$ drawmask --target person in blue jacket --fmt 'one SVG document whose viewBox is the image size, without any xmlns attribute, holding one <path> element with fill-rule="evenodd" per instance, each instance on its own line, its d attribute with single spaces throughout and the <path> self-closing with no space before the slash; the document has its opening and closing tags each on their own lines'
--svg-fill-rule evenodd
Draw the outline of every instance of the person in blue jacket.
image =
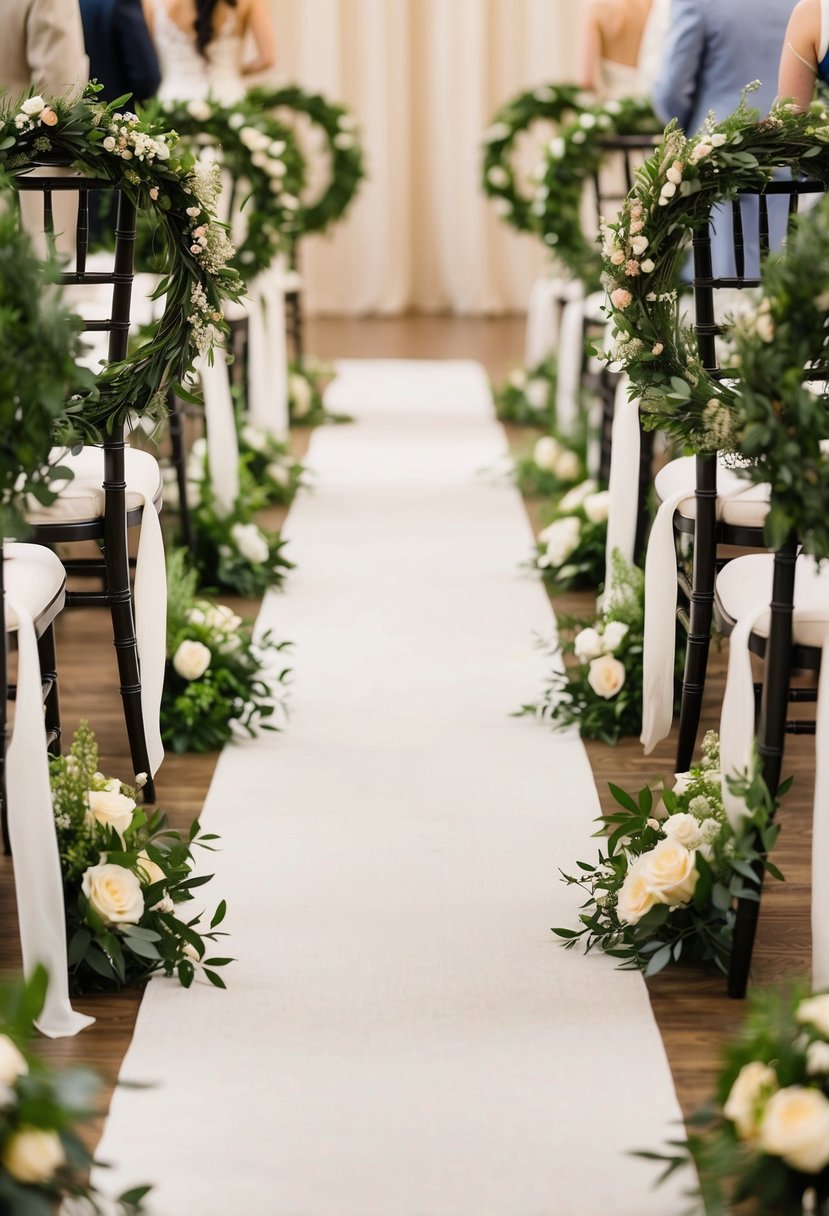
<svg viewBox="0 0 829 1216">
<path fill-rule="evenodd" d="M 101 96 L 106 102 L 128 93 L 139 103 L 149 100 L 157 91 L 161 80 L 158 59 L 143 13 L 141 0 L 79 0 L 86 48 L 90 66 L 89 75 L 103 86 Z"/>
</svg>

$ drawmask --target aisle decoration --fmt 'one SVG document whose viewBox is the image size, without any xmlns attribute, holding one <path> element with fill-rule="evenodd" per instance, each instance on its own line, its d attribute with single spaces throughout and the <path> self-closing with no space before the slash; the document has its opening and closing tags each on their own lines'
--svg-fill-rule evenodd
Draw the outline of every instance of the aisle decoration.
<svg viewBox="0 0 829 1216">
<path fill-rule="evenodd" d="M 565 494 L 558 504 L 552 518 L 537 536 L 535 566 L 550 590 L 556 592 L 586 587 L 598 587 L 604 579 L 609 497 L 608 491 L 600 491 L 595 481 L 587 480 Z"/>
<path fill-rule="evenodd" d="M 532 210 L 535 222 L 534 227 L 549 248 L 574 276 L 593 289 L 598 287 L 602 268 L 600 256 L 595 244 L 584 234 L 581 213 L 584 185 L 595 176 L 608 156 L 605 141 L 619 136 L 652 135 L 656 138 L 661 128 L 648 101 L 642 99 L 610 100 L 585 110 L 570 122 L 545 150 Z"/>
<path fill-rule="evenodd" d="M 538 198 L 529 198 L 521 193 L 512 160 L 518 136 L 540 121 L 551 123 L 559 128 L 583 108 L 587 96 L 576 86 L 546 84 L 517 95 L 498 110 L 483 137 L 482 185 L 486 195 L 494 200 L 497 214 L 519 232 L 533 232 L 537 226 Z M 536 173 L 540 177 L 544 169 L 541 162 Z"/>
<path fill-rule="evenodd" d="M 268 267 L 279 253 L 288 252 L 299 231 L 299 197 L 305 183 L 305 163 L 290 129 L 264 112 L 247 96 L 230 105 L 221 105 L 213 99 L 154 103 L 144 112 L 171 126 L 195 157 L 220 149 L 220 163 L 232 182 L 229 215 L 233 214 L 233 202 L 238 198 L 244 220 L 244 233 L 231 263 L 247 283 Z"/>
<path fill-rule="evenodd" d="M 326 361 L 307 356 L 293 360 L 289 363 L 289 407 L 291 424 L 296 426 L 311 427 L 333 423 L 346 423 L 352 421 L 348 416 L 334 413 L 327 410 L 324 399 L 325 388 L 335 374 L 334 366 Z"/>
<path fill-rule="evenodd" d="M 32 1051 L 33 1024 L 43 1009 L 48 983 L 47 972 L 40 966 L 27 981 L 5 982 L 0 988 L 0 1210 L 12 1216 L 51 1216 L 65 1200 L 63 1211 L 90 1216 L 134 1216 L 146 1210 L 143 1201 L 151 1187 L 138 1186 L 114 1200 L 98 1191 L 87 1179 L 93 1160 L 81 1135 L 99 1113 L 96 1108 L 102 1086 L 99 1076 L 84 1067 L 57 1070 Z"/>
<path fill-rule="evenodd" d="M 750 995 L 750 1010 L 739 1036 L 724 1049 L 714 1100 L 688 1119 L 688 1137 L 669 1142 L 663 1152 L 643 1151 L 636 1155 L 666 1165 L 660 1182 L 691 1163 L 700 1177 L 691 1216 L 728 1216 L 747 1200 L 756 1216 L 824 1216 L 829 1206 L 829 994 L 797 988 L 787 991 L 757 991 Z"/>
<path fill-rule="evenodd" d="M 531 369 L 515 368 L 501 386 L 492 388 L 497 414 L 501 421 L 525 425 L 533 425 L 545 428 L 555 420 L 555 406 L 557 379 L 557 357 L 554 353 Z"/>
<path fill-rule="evenodd" d="M 318 195 L 311 200 L 301 198 L 296 213 L 297 237 L 325 232 L 342 219 L 356 196 L 359 186 L 366 174 L 357 121 L 345 106 L 331 102 L 320 94 L 307 91 L 295 83 L 279 87 L 257 87 L 248 94 L 248 103 L 256 111 L 267 114 L 282 110 L 305 116 L 323 136 L 330 164 L 328 181 Z"/>
<path fill-rule="evenodd" d="M 133 201 L 156 215 L 166 287 L 163 315 L 151 338 L 120 363 L 107 365 L 96 377 L 97 392 L 72 399 L 66 411 L 69 422 L 92 437 L 126 422 L 131 411 L 157 418 L 165 414 L 167 388 L 179 386 L 199 354 L 207 352 L 224 329 L 222 307 L 224 300 L 240 298 L 242 282 L 229 264 L 233 251 L 224 228 L 215 222 L 216 182 L 213 172 L 196 164 L 161 121 L 142 119 L 97 100 L 98 85 L 90 85 L 80 97 L 48 100 L 33 94 L 0 109 L 0 170 L 14 179 L 38 164 L 69 163 L 85 175 L 117 181 Z"/>
<path fill-rule="evenodd" d="M 185 921 L 176 914 L 179 906 L 193 901 L 193 891 L 210 881 L 210 876 L 194 875 L 194 848 L 213 850 L 217 836 L 203 832 L 195 820 L 185 836 L 169 828 L 166 817 L 159 810 L 146 811 L 137 804 L 138 792 L 116 778 L 106 778 L 99 770 L 98 745 L 86 722 L 80 725 L 67 756 L 52 760 L 51 779 L 57 836 L 64 882 L 70 983 L 72 992 L 111 991 L 144 983 L 156 972 L 175 977 L 187 988 L 199 972 L 217 987 L 226 987 L 217 969 L 233 960 L 211 956 L 211 947 L 223 934 L 217 931 L 227 911 L 222 900 L 204 927 L 201 913 Z"/>
<path fill-rule="evenodd" d="M 287 505 L 291 503 L 303 482 L 304 466 L 293 455 L 288 444 L 281 440 L 271 432 L 248 422 L 239 422 L 238 435 L 240 459 L 240 483 L 249 480 L 252 486 L 251 494 L 257 489 L 264 505 L 278 504 Z M 202 464 L 202 479 L 207 469 Z"/>
<path fill-rule="evenodd" d="M 742 424 L 736 411 L 738 400 L 733 381 L 714 379 L 701 366 L 693 332 L 681 323 L 678 294 L 681 271 L 694 230 L 706 221 L 712 205 L 735 198 L 740 191 L 757 191 L 770 181 L 776 168 L 784 168 L 829 183 L 829 116 L 823 111 L 796 114 L 780 104 L 762 121 L 744 97 L 735 113 L 719 125 L 707 124 L 701 133 L 688 139 L 673 123 L 667 128 L 663 142 L 639 173 L 634 187 L 616 220 L 607 225 L 603 237 L 603 283 L 608 292 L 617 341 L 613 357 L 621 362 L 636 390 L 645 427 L 661 429 L 698 452 L 733 451 L 740 447 Z M 772 319 L 766 311 L 757 316 L 759 337 L 773 335 Z"/>
<path fill-rule="evenodd" d="M 537 439 L 530 454 L 516 458 L 514 464 L 515 481 L 523 495 L 530 498 L 557 498 L 586 478 L 587 443 L 586 433 L 565 436 L 561 432 L 545 434 Z"/>
<path fill-rule="evenodd" d="M 254 737 L 263 731 L 279 731 L 275 720 L 286 716 L 285 694 L 290 670 L 284 666 L 283 654 L 291 643 L 277 642 L 269 631 L 253 639 L 253 629 L 228 607 L 196 596 L 197 573 L 188 568 L 186 550 L 175 550 L 168 559 L 167 665 L 161 707 L 162 739 L 175 753 L 216 751 L 236 737 Z"/>
<path fill-rule="evenodd" d="M 758 898 L 754 866 L 758 864 L 778 878 L 782 877 L 765 855 L 772 850 L 779 828 L 772 822 L 774 807 L 757 765 L 751 779 L 739 783 L 749 813 L 737 834 L 731 826 L 723 805 L 718 736 L 712 731 L 705 736 L 700 764 L 677 776 L 673 789 L 665 788 L 657 805 L 652 788 L 645 786 L 635 797 L 611 783 L 610 790 L 620 809 L 597 820 L 608 834 L 595 863 L 578 861 L 579 875 L 562 874 L 562 881 L 587 893 L 578 929 L 554 928 L 566 949 L 581 943 L 586 953 L 596 948 L 621 961 L 622 969 L 637 969 L 650 976 L 681 960 L 714 964 L 726 973 L 732 948 L 736 898 Z M 758 853 L 758 837 L 764 853 Z M 781 797 L 790 783 L 780 788 Z"/>
</svg>

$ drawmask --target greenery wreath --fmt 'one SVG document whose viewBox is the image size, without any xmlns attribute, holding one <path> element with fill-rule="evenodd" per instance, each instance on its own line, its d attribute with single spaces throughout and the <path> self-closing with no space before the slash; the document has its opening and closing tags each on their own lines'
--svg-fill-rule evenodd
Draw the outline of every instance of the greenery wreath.
<svg viewBox="0 0 829 1216">
<path fill-rule="evenodd" d="M 544 149 L 543 171 L 532 206 L 533 226 L 549 247 L 573 275 L 592 287 L 598 286 L 602 267 L 599 252 L 582 228 L 581 207 L 585 183 L 599 171 L 607 155 L 605 144 L 611 138 L 637 135 L 656 136 L 662 132 L 649 101 L 633 98 L 624 100 L 612 100 L 584 110 L 576 117 Z"/>
<path fill-rule="evenodd" d="M 324 133 L 330 155 L 330 178 L 326 187 L 316 199 L 301 204 L 297 214 L 297 235 L 323 232 L 343 217 L 354 198 L 360 183 L 365 176 L 364 160 L 356 120 L 346 107 L 329 101 L 320 94 L 305 91 L 299 85 L 291 84 L 276 88 L 257 87 L 248 94 L 249 104 L 260 112 L 288 109 L 305 116 Z"/>
<path fill-rule="evenodd" d="M 278 254 L 287 249 L 301 228 L 299 197 L 305 182 L 305 164 L 291 129 L 263 111 L 247 97 L 231 106 L 223 106 L 211 99 L 156 104 L 148 111 L 176 130 L 194 154 L 211 145 L 221 147 L 221 165 L 229 172 L 233 185 L 233 196 L 242 195 L 245 234 L 231 263 L 247 282 L 269 266 Z"/>
<path fill-rule="evenodd" d="M 537 198 L 527 198 L 520 192 L 511 159 L 517 137 L 537 122 L 543 120 L 560 126 L 583 109 L 585 96 L 576 85 L 545 85 L 523 92 L 499 108 L 484 136 L 482 183 L 485 194 L 494 200 L 498 215 L 520 232 L 535 232 L 538 225 Z"/>
<path fill-rule="evenodd" d="M 68 164 L 85 176 L 117 182 L 138 207 L 152 209 L 158 217 L 165 274 L 160 290 L 165 296 L 164 312 L 151 338 L 120 363 L 108 365 L 96 378 L 96 393 L 78 397 L 65 408 L 69 422 L 93 436 L 123 425 L 130 413 L 163 416 L 167 387 L 178 385 L 192 367 L 196 355 L 209 350 L 223 328 L 222 303 L 239 297 L 243 288 L 238 274 L 227 265 L 233 251 L 224 228 L 215 222 L 215 203 L 218 185 L 214 170 L 199 166 L 162 124 L 117 110 L 120 101 L 104 104 L 95 99 L 99 86 L 92 85 L 76 98 L 48 100 L 31 94 L 0 110 L 0 169 L 13 181 L 36 165 Z"/>
<path fill-rule="evenodd" d="M 694 230 L 707 221 L 712 205 L 735 198 L 739 192 L 762 189 L 781 166 L 829 184 L 829 115 L 793 113 L 784 106 L 775 107 L 761 122 L 744 98 L 735 113 L 718 126 L 709 125 L 689 140 L 673 124 L 667 128 L 663 142 L 638 173 L 636 182 L 617 219 L 606 227 L 603 237 L 603 284 L 608 292 L 617 341 L 614 355 L 627 371 L 640 402 L 645 427 L 662 429 L 699 452 L 734 451 L 738 445 L 737 392 L 733 382 L 714 380 L 701 366 L 693 331 L 681 325 L 678 301 L 680 273 Z"/>
</svg>

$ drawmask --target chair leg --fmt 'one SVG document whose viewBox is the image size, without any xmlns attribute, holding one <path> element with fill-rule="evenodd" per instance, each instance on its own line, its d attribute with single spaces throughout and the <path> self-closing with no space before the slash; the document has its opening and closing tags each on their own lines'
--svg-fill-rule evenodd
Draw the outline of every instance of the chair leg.
<svg viewBox="0 0 829 1216">
<path fill-rule="evenodd" d="M 758 745 L 762 775 L 773 799 L 780 783 L 785 739 L 791 669 L 792 635 L 792 608 L 794 597 L 796 543 L 791 539 L 775 556 L 770 628 L 766 652 L 766 667 L 762 695 L 758 736 Z M 728 996 L 741 1000 L 746 994 L 759 914 L 764 872 L 762 864 L 758 863 L 754 868 L 756 884 L 756 899 L 738 898 L 736 909 L 733 944 L 728 979 Z"/>
<path fill-rule="evenodd" d="M 639 468 L 637 521 L 634 545 L 634 560 L 637 565 L 642 563 L 649 522 L 648 498 L 653 482 L 653 454 L 655 434 L 653 431 L 645 431 L 640 422 L 640 459 Z"/>
<path fill-rule="evenodd" d="M 598 477 L 599 483 L 606 486 L 609 481 L 612 450 L 612 436 L 617 377 L 608 372 L 606 368 L 602 370 L 599 393 L 602 405 L 600 431 L 600 451 Z"/>
<path fill-rule="evenodd" d="M 697 456 L 696 514 L 689 630 L 681 698 L 676 766 L 679 772 L 688 771 L 692 760 L 698 732 L 710 645 L 716 572 L 716 460 Z"/>
<path fill-rule="evenodd" d="M 168 421 L 172 462 L 175 469 L 178 489 L 180 526 L 184 543 L 193 556 L 195 552 L 195 537 L 187 490 L 186 461 L 182 414 L 177 404 L 174 394 L 170 393 L 168 397 L 169 417 Z"/>
<path fill-rule="evenodd" d="M 49 755 L 57 756 L 61 755 L 61 727 L 54 628 L 51 624 L 38 640 L 38 648 L 42 683 L 49 688 L 44 702 L 45 714 L 45 724 Z"/>
</svg>

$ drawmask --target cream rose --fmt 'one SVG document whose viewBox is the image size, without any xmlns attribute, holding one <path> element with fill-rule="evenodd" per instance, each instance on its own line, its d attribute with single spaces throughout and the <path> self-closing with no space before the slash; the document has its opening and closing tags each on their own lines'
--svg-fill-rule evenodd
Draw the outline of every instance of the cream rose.
<svg viewBox="0 0 829 1216">
<path fill-rule="evenodd" d="M 87 810 L 85 814 L 85 822 L 90 825 L 97 823 L 105 827 L 113 827 L 122 841 L 127 830 L 131 825 L 136 807 L 136 803 L 133 799 L 114 790 L 88 790 L 87 795 Z"/>
<path fill-rule="evenodd" d="M 660 842 L 642 858 L 642 872 L 653 894 L 659 902 L 672 906 L 676 906 L 688 903 L 693 896 L 698 877 L 694 854 L 681 844 L 671 839 L 667 839 Z"/>
<path fill-rule="evenodd" d="M 756 1137 L 759 1126 L 761 1108 L 766 1098 L 778 1089 L 776 1074 L 771 1067 L 759 1061 L 752 1061 L 741 1069 L 733 1085 L 723 1108 L 724 1116 L 734 1124 L 740 1139 L 751 1140 Z"/>
<path fill-rule="evenodd" d="M 61 1140 L 56 1131 L 23 1126 L 12 1135 L 6 1145 L 3 1155 L 3 1162 L 9 1174 L 20 1183 L 34 1185 L 47 1182 L 52 1179 L 56 1171 L 65 1161 L 65 1154 Z"/>
<path fill-rule="evenodd" d="M 547 527 L 541 535 L 546 546 L 545 558 L 550 565 L 559 566 L 571 555 L 578 545 L 581 533 L 581 526 L 577 517 L 569 516 L 556 521 Z"/>
<path fill-rule="evenodd" d="M 606 521 L 609 515 L 610 495 L 608 491 L 600 491 L 585 498 L 583 506 L 588 519 L 594 523 L 601 523 Z"/>
<path fill-rule="evenodd" d="M 262 531 L 254 524 L 235 524 L 231 529 L 231 537 L 239 552 L 245 559 L 252 563 L 261 564 L 267 562 L 270 556 L 268 543 Z"/>
<path fill-rule="evenodd" d="M 597 492 L 597 484 L 593 479 L 588 479 L 567 492 L 561 499 L 559 503 L 559 510 L 562 512 L 568 512 L 576 509 L 584 503 L 585 499 Z"/>
<path fill-rule="evenodd" d="M 605 627 L 602 637 L 602 647 L 603 653 L 614 653 L 619 647 L 629 631 L 629 626 L 622 622 L 614 621 L 610 621 Z"/>
<path fill-rule="evenodd" d="M 640 257 L 649 246 L 649 239 L 643 235 L 637 235 L 632 238 L 631 243 L 631 247 L 635 256 Z"/>
<path fill-rule="evenodd" d="M 525 390 L 525 396 L 527 401 L 534 409 L 541 410 L 547 406 L 549 401 L 549 385 L 545 380 L 538 378 L 532 378 L 527 384 Z"/>
<path fill-rule="evenodd" d="M 810 1025 L 820 1032 L 825 1038 L 829 1039 L 829 993 L 810 997 L 800 1002 L 796 1011 L 796 1020 L 801 1024 L 805 1023 Z"/>
<path fill-rule="evenodd" d="M 560 443 L 552 436 L 543 436 L 536 442 L 533 452 L 534 463 L 541 469 L 548 472 L 553 472 L 562 450 Z"/>
<path fill-rule="evenodd" d="M 52 127 L 56 126 L 59 120 L 58 115 L 52 107 L 46 105 L 39 115 L 39 121 L 43 124 Z"/>
<path fill-rule="evenodd" d="M 616 696 L 624 685 L 626 677 L 625 667 L 621 662 L 610 655 L 605 654 L 592 660 L 590 664 L 587 679 L 590 686 L 597 695 L 605 699 L 610 699 Z"/>
<path fill-rule="evenodd" d="M 810 1044 L 807 1050 L 807 1071 L 810 1076 L 829 1076 L 829 1042 L 815 1041 Z"/>
<path fill-rule="evenodd" d="M 574 636 L 574 653 L 580 661 L 585 662 L 598 657 L 603 653 L 603 639 L 595 628 L 585 628 Z"/>
<path fill-rule="evenodd" d="M 28 1073 L 28 1065 L 24 1057 L 12 1039 L 4 1034 L 0 1034 L 0 1086 L 11 1087 L 19 1077 Z"/>
<path fill-rule="evenodd" d="M 703 834 L 700 823 L 693 815 L 686 813 L 678 813 L 668 817 L 663 826 L 666 837 L 670 840 L 682 845 L 689 850 L 694 850 L 700 847 L 703 842 Z"/>
<path fill-rule="evenodd" d="M 682 773 L 675 773 L 675 783 L 672 789 L 673 793 L 679 796 L 687 791 L 695 780 L 690 772 L 684 772 Z"/>
<path fill-rule="evenodd" d="M 212 657 L 211 652 L 207 646 L 200 642 L 191 640 L 185 640 L 180 643 L 173 657 L 172 662 L 174 670 L 185 680 L 192 681 L 201 678 L 209 667 Z"/>
<path fill-rule="evenodd" d="M 567 482 L 573 481 L 577 479 L 582 471 L 581 466 L 581 462 L 577 454 L 573 451 L 564 449 L 561 452 L 556 462 L 554 472 L 562 481 Z"/>
<path fill-rule="evenodd" d="M 235 613 L 231 608 L 225 605 L 209 605 L 205 612 L 205 621 L 208 626 L 224 633 L 235 633 L 243 622 L 241 617 Z"/>
<path fill-rule="evenodd" d="M 39 115 L 47 104 L 42 96 L 38 95 L 33 96 L 23 101 L 20 108 L 22 113 L 29 115 Z"/>
<path fill-rule="evenodd" d="M 767 1154 L 780 1157 L 794 1169 L 807 1174 L 819 1174 L 829 1163 L 829 1100 L 817 1089 L 792 1086 L 778 1091 L 769 1100 L 765 1108 L 759 1130 L 759 1145 Z"/>
<path fill-rule="evenodd" d="M 137 863 L 145 878 L 145 885 L 150 885 L 167 880 L 166 876 L 162 868 L 148 856 L 146 850 L 141 850 L 137 856 Z"/>
<path fill-rule="evenodd" d="M 88 867 L 82 878 L 82 890 L 93 910 L 108 924 L 136 924 L 145 910 L 140 881 L 137 876 L 126 868 L 109 863 Z"/>
<path fill-rule="evenodd" d="M 642 918 L 657 902 L 642 872 L 638 861 L 630 869 L 618 893 L 617 913 L 622 923 L 637 924 Z"/>
<path fill-rule="evenodd" d="M 510 372 L 508 379 L 509 385 L 519 391 L 524 388 L 527 382 L 527 374 L 524 369 L 518 368 Z"/>
<path fill-rule="evenodd" d="M 289 379 L 289 393 L 295 417 L 302 418 L 310 412 L 313 395 L 311 386 L 304 376 L 292 374 Z"/>
</svg>

